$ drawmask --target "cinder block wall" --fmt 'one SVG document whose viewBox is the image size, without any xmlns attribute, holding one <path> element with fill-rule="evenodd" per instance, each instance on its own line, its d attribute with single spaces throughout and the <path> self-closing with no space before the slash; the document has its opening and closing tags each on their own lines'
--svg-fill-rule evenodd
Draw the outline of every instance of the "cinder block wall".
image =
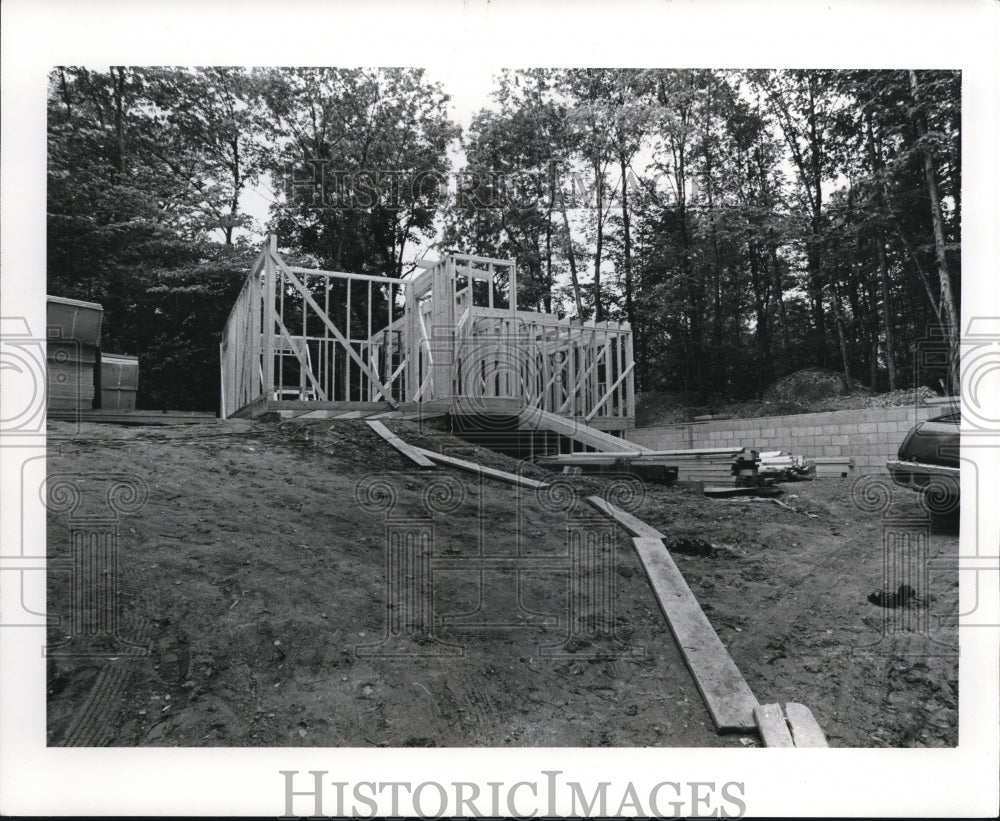
<svg viewBox="0 0 1000 821">
<path fill-rule="evenodd" d="M 624 438 L 649 448 L 660 449 L 706 448 L 740 446 L 762 450 L 779 450 L 808 457 L 821 456 L 841 456 L 853 458 L 856 473 L 884 471 L 886 460 L 895 457 L 899 446 L 909 429 L 919 422 L 949 411 L 949 406 L 916 407 L 907 406 L 878 409 L 852 410 L 746 419 L 734 419 L 636 428 L 623 432 Z"/>
</svg>

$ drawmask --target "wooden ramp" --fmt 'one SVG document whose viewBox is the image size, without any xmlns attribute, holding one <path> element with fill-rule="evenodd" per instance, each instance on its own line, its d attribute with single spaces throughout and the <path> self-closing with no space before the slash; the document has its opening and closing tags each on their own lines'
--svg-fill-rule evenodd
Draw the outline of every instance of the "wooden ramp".
<svg viewBox="0 0 1000 821">
<path fill-rule="evenodd" d="M 546 430 L 564 436 L 584 445 L 603 452 L 613 452 L 648 453 L 649 449 L 563 416 L 534 407 L 527 407 L 518 414 L 518 426 L 523 430 Z"/>
</svg>

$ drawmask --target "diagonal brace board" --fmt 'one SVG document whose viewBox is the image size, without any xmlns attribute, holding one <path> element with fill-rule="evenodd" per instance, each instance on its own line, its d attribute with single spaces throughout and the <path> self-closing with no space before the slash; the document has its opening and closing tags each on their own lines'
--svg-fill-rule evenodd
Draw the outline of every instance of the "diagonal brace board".
<svg viewBox="0 0 1000 821">
<path fill-rule="evenodd" d="M 398 407 L 398 403 L 392 398 L 390 389 L 383 384 L 374 372 L 353 349 L 348 341 L 326 314 L 298 278 L 276 253 L 271 256 L 283 272 L 288 282 L 294 287 L 322 321 L 349 355 L 370 380 L 384 400 L 394 408 Z"/>
<path fill-rule="evenodd" d="M 589 422 L 605 404 L 619 386 L 627 377 L 633 369 L 635 363 L 630 363 L 622 372 L 618 378 L 606 392 L 602 398 L 592 407 L 590 411 L 585 417 L 585 421 Z"/>
<path fill-rule="evenodd" d="M 366 422 L 370 428 L 393 447 L 421 468 L 435 468 L 434 463 L 420 452 L 417 448 L 408 444 L 386 427 L 382 422 L 370 420 Z"/>
<path fill-rule="evenodd" d="M 649 538 L 632 538 L 635 547 L 661 608 L 716 726 L 719 731 L 758 731 L 755 710 L 759 703 L 700 606 L 661 540 Z"/>
<path fill-rule="evenodd" d="M 307 377 L 312 387 L 319 399 L 325 401 L 327 396 L 318 383 L 301 350 L 295 342 L 279 316 L 275 315 L 274 319 L 282 336 L 288 344 L 299 363 L 301 370 Z M 302 345 L 309 344 L 304 339 Z"/>
</svg>

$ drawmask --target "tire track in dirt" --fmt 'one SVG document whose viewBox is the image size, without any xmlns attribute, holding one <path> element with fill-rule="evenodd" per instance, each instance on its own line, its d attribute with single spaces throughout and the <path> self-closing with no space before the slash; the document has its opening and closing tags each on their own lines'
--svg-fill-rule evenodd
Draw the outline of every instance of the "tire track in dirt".
<svg viewBox="0 0 1000 821">
<path fill-rule="evenodd" d="M 105 660 L 105 665 L 92 686 L 80 710 L 67 728 L 63 738 L 56 746 L 65 747 L 88 747 L 107 746 L 117 730 L 114 720 L 121 707 L 124 691 L 136 666 L 131 663 L 142 657 L 121 656 Z M 132 616 L 125 620 L 125 635 L 137 644 L 146 645 L 152 633 L 152 622 L 139 616 Z"/>
<path fill-rule="evenodd" d="M 145 658 L 145 654 L 132 656 L 124 655 L 105 659 L 103 668 L 96 678 L 79 711 L 69 724 L 62 738 L 55 746 L 64 747 L 90 747 L 107 746 L 112 740 L 118 728 L 115 720 L 122 707 L 125 691 L 136 667 L 135 663 Z M 120 634 L 126 642 L 147 648 L 153 631 L 153 622 L 138 613 L 128 611 L 120 620 Z M 123 599 L 136 599 L 146 579 L 145 575 L 127 563 L 120 567 L 120 581 L 119 592 Z"/>
</svg>

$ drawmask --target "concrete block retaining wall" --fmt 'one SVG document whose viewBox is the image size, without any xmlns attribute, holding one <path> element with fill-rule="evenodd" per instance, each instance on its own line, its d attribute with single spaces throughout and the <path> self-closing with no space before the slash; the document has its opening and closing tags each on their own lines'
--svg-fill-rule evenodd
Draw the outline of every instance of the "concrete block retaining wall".
<svg viewBox="0 0 1000 821">
<path fill-rule="evenodd" d="M 911 406 L 842 411 L 746 419 L 733 419 L 635 428 L 624 432 L 624 438 L 652 449 L 706 448 L 740 446 L 761 450 L 779 450 L 808 457 L 826 456 L 849 457 L 853 459 L 856 473 L 884 471 L 886 460 L 895 457 L 899 446 L 908 431 L 919 422 L 948 411 L 948 406 Z"/>
</svg>

